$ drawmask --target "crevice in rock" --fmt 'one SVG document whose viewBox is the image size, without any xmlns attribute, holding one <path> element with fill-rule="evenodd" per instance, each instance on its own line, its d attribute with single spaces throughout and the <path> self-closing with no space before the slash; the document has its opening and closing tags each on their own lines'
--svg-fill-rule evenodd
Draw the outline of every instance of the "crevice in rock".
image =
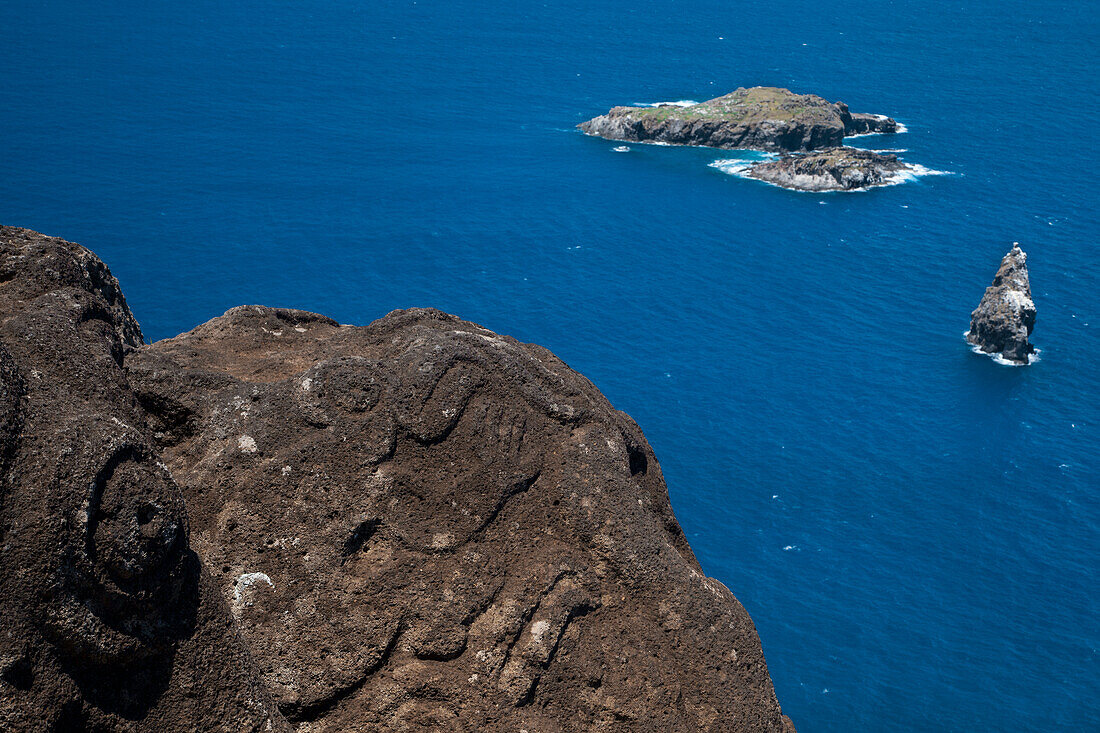
<svg viewBox="0 0 1100 733">
<path fill-rule="evenodd" d="M 376 518 L 372 518 L 360 522 L 345 541 L 341 550 L 342 559 L 340 564 L 344 564 L 350 556 L 361 550 L 363 547 L 371 538 L 382 524 L 381 519 Z"/>
<path fill-rule="evenodd" d="M 648 468 L 648 460 L 643 449 L 637 446 L 629 445 L 628 448 L 629 466 L 631 475 L 635 476 L 640 474 L 645 475 Z"/>
<path fill-rule="evenodd" d="M 552 645 L 545 664 L 541 665 L 542 671 L 532 677 L 532 683 L 527 692 L 517 701 L 516 706 L 521 707 L 532 702 L 539 683 L 546 672 L 553 663 L 562 639 L 571 622 L 576 619 L 584 616 L 598 608 L 598 604 L 585 600 L 572 607 L 562 624 L 561 628 Z"/>
<path fill-rule="evenodd" d="M 514 648 L 522 637 L 523 632 L 543 602 L 564 578 L 574 575 L 574 571 L 568 569 L 558 570 L 558 572 L 549 583 L 538 595 L 530 606 L 520 615 L 518 629 L 506 645 L 503 660 L 500 666 L 501 671 L 507 666 Z"/>
<path fill-rule="evenodd" d="M 513 483 L 509 490 L 504 493 L 498 501 L 488 516 L 471 534 L 471 539 L 482 532 L 496 519 L 510 499 L 518 495 L 526 492 L 537 482 L 541 475 L 541 471 L 536 471 L 532 474 L 521 477 Z"/>
</svg>

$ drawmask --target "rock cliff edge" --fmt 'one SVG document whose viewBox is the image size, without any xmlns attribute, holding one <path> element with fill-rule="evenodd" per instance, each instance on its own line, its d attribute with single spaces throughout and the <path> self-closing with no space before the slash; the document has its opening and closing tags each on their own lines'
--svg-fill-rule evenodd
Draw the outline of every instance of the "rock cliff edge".
<svg viewBox="0 0 1100 733">
<path fill-rule="evenodd" d="M 361 328 L 302 311 L 245 305 L 175 338 L 146 345 L 115 279 L 96 257 L 76 244 L 5 226 L 0 235 L 0 730 L 507 731 L 794 731 L 778 705 L 754 625 L 729 589 L 704 575 L 672 512 L 659 464 L 637 425 L 551 352 L 433 310 L 400 310 Z"/>
</svg>

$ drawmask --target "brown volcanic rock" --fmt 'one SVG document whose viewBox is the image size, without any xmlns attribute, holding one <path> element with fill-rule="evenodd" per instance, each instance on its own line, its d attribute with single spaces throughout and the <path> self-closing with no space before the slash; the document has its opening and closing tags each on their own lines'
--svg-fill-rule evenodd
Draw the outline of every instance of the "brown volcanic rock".
<svg viewBox="0 0 1100 733">
<path fill-rule="evenodd" d="M 188 544 L 188 526 L 182 495 L 157 457 L 144 411 L 135 399 L 121 365 L 125 353 L 142 343 L 141 333 L 106 265 L 78 245 L 4 226 L 0 230 L 0 599 L 0 731 L 286 730 L 286 726 L 260 681 L 223 600 Z"/>
<path fill-rule="evenodd" d="M 724 585 L 703 575 L 672 513 L 658 463 L 637 426 L 551 353 L 433 310 L 398 311 L 365 328 L 348 327 L 306 312 L 243 306 L 176 338 L 146 346 L 113 278 L 94 256 L 75 245 L 22 230 L 0 229 L 0 717 L 1 730 L 286 730 L 314 733 L 351 730 L 652 731 L 787 731 L 751 620 Z"/>
<path fill-rule="evenodd" d="M 126 363 L 144 403 L 161 417 L 162 452 L 186 494 L 197 551 L 216 572 L 268 682 L 288 718 L 314 733 L 343 730 L 790 730 L 776 701 L 752 621 L 724 585 L 703 575 L 672 513 L 658 463 L 638 427 L 585 380 L 548 352 L 434 310 L 397 311 L 367 327 L 348 327 L 307 312 L 242 306 L 184 335 L 140 349 Z"/>
</svg>

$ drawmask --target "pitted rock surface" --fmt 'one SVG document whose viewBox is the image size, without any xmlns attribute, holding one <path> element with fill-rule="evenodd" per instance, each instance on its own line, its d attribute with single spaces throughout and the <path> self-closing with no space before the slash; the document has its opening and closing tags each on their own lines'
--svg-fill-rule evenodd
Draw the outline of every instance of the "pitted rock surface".
<svg viewBox="0 0 1100 733">
<path fill-rule="evenodd" d="M 141 333 L 107 267 L 83 247 L 23 230 L 4 227 L 0 229 L 0 599 L 0 731 L 45 731 L 286 730 L 286 725 L 263 685 L 220 594 L 189 545 L 183 496 L 157 455 L 144 411 L 135 398 L 121 365 L 125 354 L 142 343 Z"/>
<path fill-rule="evenodd" d="M 107 268 L 75 244 L 5 228 L 0 239 L 0 411 L 1 531 L 0 729 L 204 730 L 391 731 L 791 731 L 776 700 L 755 629 L 745 610 L 722 584 L 704 576 L 673 514 L 659 464 L 637 425 L 551 353 L 434 310 L 397 311 L 365 327 L 345 326 L 313 313 L 253 306 L 239 307 L 181 336 L 146 346 Z M 47 719 L 35 728 L 31 717 L 44 709 Z"/>
<path fill-rule="evenodd" d="M 127 370 L 144 404 L 160 417 L 161 451 L 187 497 L 195 548 L 215 573 L 285 715 L 311 732 L 349 730 L 786 730 L 751 621 L 727 589 L 702 573 L 672 513 L 658 462 L 635 423 L 608 403 L 595 387 L 548 352 L 434 310 L 398 311 L 366 327 L 342 326 L 310 313 L 251 306 L 238 308 L 181 336 L 140 349 L 127 357 Z"/>
<path fill-rule="evenodd" d="M 1003 258 L 991 286 L 987 288 L 979 305 L 972 313 L 970 329 L 967 334 L 967 340 L 987 354 L 1000 354 L 1005 360 L 1027 366 L 1035 349 L 1029 340 L 1035 324 L 1036 308 L 1032 299 L 1027 264 L 1027 256 L 1015 242 L 1013 247 Z"/>
</svg>

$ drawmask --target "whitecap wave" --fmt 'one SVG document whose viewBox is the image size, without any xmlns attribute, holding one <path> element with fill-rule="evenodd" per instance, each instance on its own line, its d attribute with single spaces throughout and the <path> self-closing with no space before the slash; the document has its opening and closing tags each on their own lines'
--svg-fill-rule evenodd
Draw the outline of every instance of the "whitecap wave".
<svg viewBox="0 0 1100 733">
<path fill-rule="evenodd" d="M 1029 357 L 1029 362 L 1024 364 L 1006 359 L 999 353 L 989 353 L 982 350 L 979 346 L 975 345 L 968 340 L 970 332 L 968 329 L 963 335 L 972 352 L 979 355 L 988 357 L 996 363 L 1003 366 L 1016 367 L 1026 366 L 1040 361 L 1040 355 L 1042 350 L 1036 349 Z"/>
<path fill-rule="evenodd" d="M 881 185 L 897 185 L 915 180 L 922 177 L 931 176 L 936 176 L 955 175 L 950 171 L 935 170 L 919 164 L 907 163 L 908 169 L 896 171 L 888 177 L 887 182 Z M 855 190 L 867 190 L 865 188 Z"/>
<path fill-rule="evenodd" d="M 756 152 L 750 157 L 746 156 L 741 158 L 719 159 L 708 164 L 708 167 L 716 168 L 724 173 L 746 177 L 745 174 L 749 167 L 762 162 L 778 159 L 779 155 L 775 153 L 763 152 Z"/>
<path fill-rule="evenodd" d="M 639 103 L 635 102 L 630 106 L 639 107 L 654 107 L 665 106 L 688 107 L 697 105 L 700 102 L 693 100 L 678 100 L 676 101 L 667 101 L 647 103 Z"/>
<path fill-rule="evenodd" d="M 742 175 L 747 169 L 753 165 L 756 161 L 737 159 L 720 159 L 712 162 L 707 166 L 714 168 L 731 175 Z"/>
<path fill-rule="evenodd" d="M 888 134 L 903 134 L 909 132 L 909 128 L 902 122 L 895 121 L 896 123 L 896 129 L 893 133 L 879 132 L 858 133 L 844 136 L 845 141 L 857 138 Z M 881 120 L 889 119 L 886 115 L 881 115 L 875 114 L 874 117 Z"/>
<path fill-rule="evenodd" d="M 847 146 L 859 150 L 865 150 L 880 154 L 897 154 L 909 152 L 909 149 L 901 148 L 878 149 L 862 148 L 855 146 Z"/>
</svg>

